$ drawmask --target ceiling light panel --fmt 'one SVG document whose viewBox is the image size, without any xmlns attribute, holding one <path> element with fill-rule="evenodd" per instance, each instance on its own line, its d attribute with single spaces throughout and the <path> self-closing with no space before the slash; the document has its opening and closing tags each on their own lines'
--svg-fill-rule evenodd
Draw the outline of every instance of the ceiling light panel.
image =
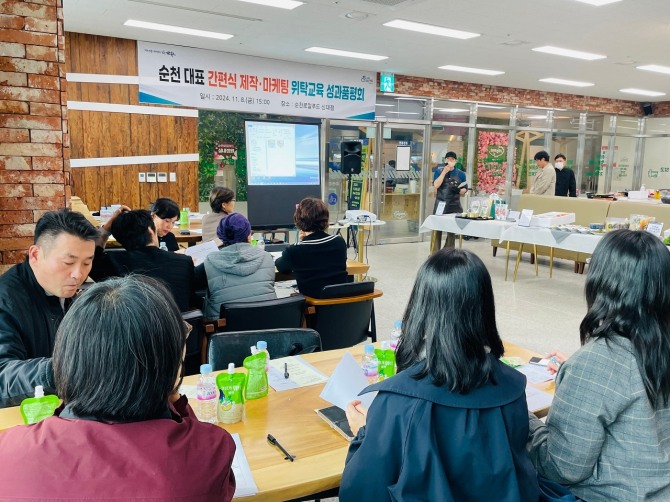
<svg viewBox="0 0 670 502">
<path fill-rule="evenodd" d="M 591 53 L 562 48 L 551 46 L 544 46 L 538 47 L 532 49 L 533 51 L 562 56 L 586 60 L 593 60 L 604 59 L 608 56 Z"/>
<path fill-rule="evenodd" d="M 652 91 L 640 89 L 632 88 L 628 88 L 624 89 L 620 89 L 620 92 L 640 95 L 652 97 L 657 97 L 666 95 L 665 93 L 656 91 Z"/>
<path fill-rule="evenodd" d="M 584 3 L 589 4 L 595 6 L 601 6 L 622 1 L 620 0 L 575 0 L 582 3 Z"/>
<path fill-rule="evenodd" d="M 670 74 L 670 67 L 663 66 L 659 65 L 640 65 L 642 66 L 637 66 L 637 69 L 654 72 L 666 74 Z"/>
<path fill-rule="evenodd" d="M 290 10 L 294 9 L 305 3 L 300 1 L 294 0 L 237 0 L 246 3 L 250 3 L 279 8 Z"/>
<path fill-rule="evenodd" d="M 316 47 L 310 47 L 304 50 L 307 52 L 311 52 L 329 55 L 339 56 L 353 58 L 377 61 L 388 59 L 388 57 L 384 56 L 362 53 L 341 50 L 328 48 Z"/>
<path fill-rule="evenodd" d="M 562 85 L 578 87 L 585 87 L 594 86 L 594 83 L 575 81 L 563 79 L 555 78 L 545 78 L 543 79 L 539 79 L 540 82 Z"/>
<path fill-rule="evenodd" d="M 479 74 L 491 76 L 495 76 L 504 74 L 505 72 L 501 71 L 484 69 L 475 68 L 458 66 L 454 65 L 445 65 L 437 68 L 445 70 L 461 72 Z"/>
<path fill-rule="evenodd" d="M 479 37 L 480 34 L 452 29 L 438 26 L 396 19 L 383 24 L 383 26 L 407 30 L 422 33 L 436 35 L 453 38 L 464 39 Z"/>
<path fill-rule="evenodd" d="M 223 33 L 207 31 L 177 26 L 154 23 L 129 19 L 123 24 L 126 26 L 141 28 L 146 29 L 176 33 L 194 36 L 224 40 L 227 40 L 233 37 L 233 35 Z"/>
</svg>

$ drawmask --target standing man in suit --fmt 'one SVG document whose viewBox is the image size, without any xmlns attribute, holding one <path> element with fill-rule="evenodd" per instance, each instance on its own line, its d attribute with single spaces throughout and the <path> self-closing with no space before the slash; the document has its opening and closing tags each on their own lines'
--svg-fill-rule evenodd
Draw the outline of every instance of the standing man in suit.
<svg viewBox="0 0 670 502">
<path fill-rule="evenodd" d="M 575 175 L 572 169 L 566 167 L 566 156 L 560 153 L 555 156 L 554 165 L 556 176 L 555 196 L 562 196 L 577 197 L 576 192 L 576 182 Z"/>
<path fill-rule="evenodd" d="M 534 159 L 538 168 L 534 183 L 530 191 L 531 194 L 542 195 L 554 195 L 556 190 L 556 171 L 553 166 L 549 161 L 549 154 L 545 151 L 541 151 L 535 154 Z"/>
</svg>

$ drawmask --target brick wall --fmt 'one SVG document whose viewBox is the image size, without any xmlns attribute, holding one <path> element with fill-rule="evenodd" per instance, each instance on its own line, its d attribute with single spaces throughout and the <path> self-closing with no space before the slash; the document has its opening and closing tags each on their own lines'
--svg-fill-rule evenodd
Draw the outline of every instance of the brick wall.
<svg viewBox="0 0 670 502">
<path fill-rule="evenodd" d="M 579 111 L 586 111 L 634 116 L 642 116 L 641 102 L 593 97 L 569 94 L 477 84 L 445 80 L 441 80 L 419 77 L 396 75 L 395 93 L 431 97 L 443 99 L 457 99 L 524 106 L 539 106 L 553 108 L 562 108 Z M 655 104 L 655 115 L 670 115 L 670 102 Z"/>
<path fill-rule="evenodd" d="M 69 178 L 69 139 L 67 131 L 62 0 L 0 0 L 0 273 L 11 264 L 22 260 L 34 234 L 35 223 L 45 211 L 65 207 L 65 200 L 70 197 Z"/>
</svg>

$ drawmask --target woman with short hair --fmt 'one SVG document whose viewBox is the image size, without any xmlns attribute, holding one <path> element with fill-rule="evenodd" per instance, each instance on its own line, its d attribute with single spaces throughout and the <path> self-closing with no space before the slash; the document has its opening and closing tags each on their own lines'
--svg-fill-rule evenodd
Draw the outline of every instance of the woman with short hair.
<svg viewBox="0 0 670 502">
<path fill-rule="evenodd" d="M 299 291 L 304 295 L 320 299 L 324 286 L 351 282 L 346 270 L 347 251 L 346 244 L 340 235 L 330 235 L 326 233 L 329 221 L 329 212 L 325 203 L 320 199 L 308 197 L 302 200 L 296 207 L 294 215 L 294 221 L 299 231 L 300 242 L 294 245 L 289 246 L 275 262 L 277 269 L 280 273 L 294 273 Z"/>
<path fill-rule="evenodd" d="M 525 376 L 500 361 L 504 348 L 496 327 L 494 299 L 490 276 L 481 260 L 471 252 L 451 249 L 442 249 L 431 256 L 420 268 L 403 318 L 402 333 L 396 354 L 398 375 L 368 387 L 363 392 L 379 391 L 368 412 L 358 400 L 348 405 L 347 417 L 355 438 L 350 446 L 339 494 L 341 501 L 359 500 L 502 501 L 538 501 L 539 493 L 536 474 L 525 450 L 528 431 Z"/>
<path fill-rule="evenodd" d="M 531 414 L 529 448 L 532 461 L 540 474 L 554 481 L 567 485 L 575 495 L 589 502 L 610 501 L 670 501 L 670 333 L 670 254 L 659 238 L 643 231 L 617 230 L 604 236 L 593 253 L 586 280 L 585 293 L 588 310 L 580 326 L 581 348 L 567 360 L 559 353 L 552 353 L 558 360 L 555 396 L 545 424 Z"/>
<path fill-rule="evenodd" d="M 15 500 L 66 500 L 103 499 L 108 501 L 133 500 L 230 501 L 236 484 L 231 469 L 235 446 L 230 434 L 218 426 L 198 421 L 184 396 L 178 394 L 182 364 L 190 327 L 184 323 L 171 294 L 159 281 L 142 276 L 128 276 L 97 283 L 82 294 L 68 311 L 58 330 L 52 359 L 57 392 L 64 402 L 56 414 L 34 425 L 14 427 L 0 435 L 0 484 L 3 498 Z"/>
<path fill-rule="evenodd" d="M 225 217 L 234 212 L 235 202 L 235 193 L 231 189 L 226 187 L 216 186 L 210 191 L 209 201 L 212 212 L 205 214 L 202 219 L 202 238 L 203 242 L 217 239 L 217 230 L 221 222 Z M 220 241 L 216 243 L 220 246 Z"/>
<path fill-rule="evenodd" d="M 176 237 L 172 232 L 175 224 L 179 219 L 180 215 L 179 207 L 176 202 L 168 198 L 158 198 L 150 207 L 151 214 L 155 225 L 159 243 L 159 248 L 161 243 L 165 243 L 169 252 L 179 251 L 179 246 L 177 242 Z"/>
</svg>

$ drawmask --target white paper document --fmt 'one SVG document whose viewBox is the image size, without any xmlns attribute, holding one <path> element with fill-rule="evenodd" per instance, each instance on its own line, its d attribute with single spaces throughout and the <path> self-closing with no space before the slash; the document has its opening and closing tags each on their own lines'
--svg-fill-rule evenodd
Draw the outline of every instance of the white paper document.
<svg viewBox="0 0 670 502">
<path fill-rule="evenodd" d="M 268 383 L 276 392 L 323 383 L 329 378 L 298 355 L 275 359 L 271 359 L 268 374 Z M 285 377 L 285 372 L 288 373 L 288 378 Z"/>
<path fill-rule="evenodd" d="M 240 437 L 238 433 L 231 434 L 231 435 L 236 445 L 236 450 L 232 464 L 232 469 L 235 475 L 236 487 L 234 495 L 234 498 L 256 495 L 259 491 L 255 482 L 242 445 Z"/>
<path fill-rule="evenodd" d="M 527 407 L 529 411 L 534 412 L 544 409 L 550 406 L 553 400 L 553 395 L 546 392 L 541 391 L 535 388 L 527 385 L 525 390 L 527 402 Z"/>
<path fill-rule="evenodd" d="M 199 265 L 204 262 L 205 258 L 211 253 L 219 250 L 214 241 L 207 241 L 207 242 L 186 248 L 185 254 L 192 257 L 194 261 L 195 266 Z"/>
<path fill-rule="evenodd" d="M 548 381 L 555 380 L 555 374 L 551 374 L 546 367 L 534 364 L 525 364 L 521 366 L 514 369 L 522 373 L 526 376 L 529 383 L 536 384 L 542 383 Z"/>
<path fill-rule="evenodd" d="M 330 377 L 319 397 L 345 410 L 349 402 L 358 399 L 368 408 L 378 392 L 371 392 L 358 396 L 361 390 L 368 386 L 369 383 L 362 370 L 359 364 L 353 357 L 350 352 L 346 352 Z"/>
</svg>

